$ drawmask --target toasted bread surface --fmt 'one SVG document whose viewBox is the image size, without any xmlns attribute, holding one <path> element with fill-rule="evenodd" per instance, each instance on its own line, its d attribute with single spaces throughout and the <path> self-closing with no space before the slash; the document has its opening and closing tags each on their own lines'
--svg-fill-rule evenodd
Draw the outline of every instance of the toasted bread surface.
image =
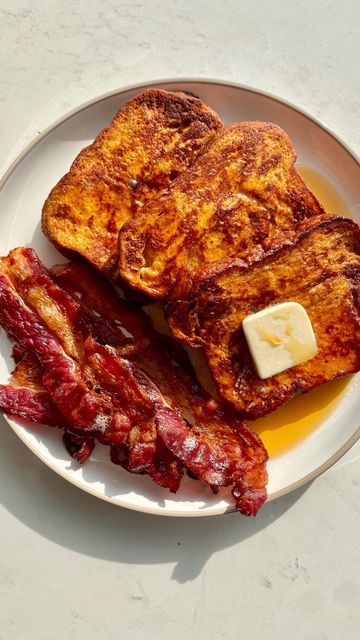
<svg viewBox="0 0 360 640">
<path fill-rule="evenodd" d="M 140 215 L 123 227 L 119 237 L 119 269 L 122 276 L 132 287 L 158 299 L 166 296 L 182 270 L 193 272 L 203 265 L 231 256 L 241 256 L 249 250 L 262 245 L 270 237 L 306 218 L 324 213 L 321 206 L 309 190 L 295 169 L 295 151 L 287 134 L 278 126 L 268 123 L 254 121 L 238 123 L 224 127 L 217 134 L 214 140 L 189 169 L 175 180 L 165 192 L 145 206 Z"/>
<path fill-rule="evenodd" d="M 110 125 L 98 135 L 92 144 L 80 152 L 69 171 L 52 190 L 43 207 L 42 226 L 44 233 L 62 252 L 79 254 L 107 275 L 112 274 L 116 259 L 118 231 L 127 219 L 134 217 L 147 201 L 166 187 L 177 176 L 191 165 L 203 147 L 222 125 L 220 118 L 199 99 L 185 94 L 150 89 L 133 98 L 122 107 Z"/>
<path fill-rule="evenodd" d="M 214 271 L 212 275 L 183 291 L 183 297 L 175 299 L 169 303 L 170 324 L 177 327 L 179 333 L 190 334 L 193 342 L 203 346 L 211 371 L 222 397 L 234 406 L 243 417 L 256 418 L 271 412 L 295 395 L 344 375 L 360 370 L 360 227 L 353 221 L 338 217 L 320 218 L 313 220 L 313 225 L 261 255 L 247 262 L 237 259 Z M 245 317 L 266 307 L 284 301 L 296 301 L 304 307 L 311 321 L 318 344 L 318 353 L 314 358 L 265 380 L 260 379 L 256 373 L 242 328 L 242 322 Z"/>
</svg>

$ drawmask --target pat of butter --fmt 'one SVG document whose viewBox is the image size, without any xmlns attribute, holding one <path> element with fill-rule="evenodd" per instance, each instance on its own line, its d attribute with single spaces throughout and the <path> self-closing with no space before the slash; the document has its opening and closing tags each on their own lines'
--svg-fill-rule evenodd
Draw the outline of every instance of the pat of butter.
<svg viewBox="0 0 360 640">
<path fill-rule="evenodd" d="M 266 308 L 245 318 L 242 324 L 245 336 L 259 377 L 265 379 L 299 364 L 306 362 L 315 356 L 318 350 L 316 340 L 310 320 L 304 308 L 297 302 L 284 302 Z"/>
</svg>

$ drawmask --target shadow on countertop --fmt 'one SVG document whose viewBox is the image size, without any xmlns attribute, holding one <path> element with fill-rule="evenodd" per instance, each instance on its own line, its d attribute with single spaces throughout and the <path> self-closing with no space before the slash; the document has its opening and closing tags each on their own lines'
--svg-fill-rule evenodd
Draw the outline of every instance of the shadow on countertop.
<svg viewBox="0 0 360 640">
<path fill-rule="evenodd" d="M 102 501 L 82 491 L 64 480 L 34 456 L 1 419 L 0 428 L 0 500 L 4 507 L 21 522 L 49 540 L 82 554 L 111 561 L 132 564 L 147 564 L 176 563 L 172 578 L 181 583 L 195 579 L 213 553 L 236 544 L 256 534 L 284 514 L 304 493 L 308 485 L 281 499 L 265 505 L 256 518 L 245 518 L 237 514 L 199 518 L 174 518 L 148 515 L 124 509 Z"/>
</svg>

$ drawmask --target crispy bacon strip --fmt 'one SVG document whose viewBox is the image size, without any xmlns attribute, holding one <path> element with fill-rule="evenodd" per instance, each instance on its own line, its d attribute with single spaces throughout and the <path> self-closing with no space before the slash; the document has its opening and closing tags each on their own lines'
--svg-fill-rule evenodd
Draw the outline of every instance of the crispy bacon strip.
<svg viewBox="0 0 360 640">
<path fill-rule="evenodd" d="M 208 421 L 204 424 L 198 424 L 191 428 L 182 421 L 173 419 L 173 413 L 165 406 L 158 410 L 157 416 L 163 417 L 157 426 L 160 435 L 168 449 L 177 455 L 180 460 L 199 478 L 215 488 L 224 487 L 231 485 L 237 508 L 245 515 L 255 515 L 267 498 L 266 487 L 267 475 L 265 466 L 267 454 L 259 438 L 241 423 L 233 424 L 231 428 L 227 425 L 216 420 Z"/>
<path fill-rule="evenodd" d="M 39 320 L 36 314 L 27 307 L 17 293 L 6 276 L 0 272 L 0 322 L 7 332 L 9 339 L 19 344 L 23 350 L 36 352 L 44 372 L 43 383 L 50 394 L 54 402 L 74 428 L 104 433 L 108 427 L 116 431 L 128 430 L 131 426 L 128 418 L 112 408 L 110 396 L 98 395 L 88 389 L 77 366 L 72 359 L 67 356 L 58 342 Z"/>
<path fill-rule="evenodd" d="M 7 257 L 2 259 L 2 271 L 7 275 L 15 289 L 21 297 L 37 314 L 42 322 L 57 338 L 68 356 L 80 361 L 82 356 L 81 343 L 81 334 L 78 325 L 80 310 L 80 305 L 78 300 L 72 298 L 69 294 L 58 287 L 49 276 L 46 269 L 32 249 L 24 248 L 12 250 Z"/>
<path fill-rule="evenodd" d="M 158 436 L 155 453 L 149 472 L 149 474 L 156 483 L 161 486 L 170 490 L 170 492 L 175 493 L 178 491 L 183 475 L 183 465 L 177 456 L 166 447 L 162 439 Z M 161 420 L 161 416 L 157 413 L 157 421 Z"/>
<path fill-rule="evenodd" d="M 110 347 L 102 345 L 89 336 L 84 343 L 85 362 L 90 364 L 98 379 L 106 390 L 113 394 L 115 393 L 126 405 L 128 415 L 134 420 L 138 420 L 150 415 L 153 413 L 153 404 L 142 382 L 141 375 L 132 363 L 123 358 Z"/>
<path fill-rule="evenodd" d="M 9 415 L 17 416 L 34 423 L 46 424 L 50 426 L 64 427 L 68 426 L 68 422 L 53 403 L 49 394 L 45 391 L 37 391 L 23 387 L 17 387 L 10 385 L 0 385 L 0 410 Z"/>
<path fill-rule="evenodd" d="M 162 422 L 162 416 L 157 410 L 164 404 L 164 400 L 158 390 L 145 375 L 133 368 L 134 374 L 143 391 L 152 403 L 154 414 L 152 418 L 136 423 L 129 432 L 126 450 L 121 446 L 119 458 L 114 451 L 111 459 L 118 459 L 120 464 L 129 471 L 137 473 L 148 473 L 157 484 L 170 489 L 171 493 L 178 490 L 183 473 L 181 461 L 173 453 L 167 450 L 158 434 L 157 424 Z M 97 351 L 105 355 L 108 353 L 108 348 L 93 342 Z M 104 369 L 104 377 L 108 369 Z M 173 409 L 174 419 L 177 418 Z M 116 391 L 116 383 L 113 382 L 114 387 Z M 178 415 L 177 419 L 181 419 Z"/>
<path fill-rule="evenodd" d="M 42 371 L 37 357 L 32 353 L 26 353 L 17 346 L 15 353 L 17 362 L 10 383 L 6 385 L 0 385 L 0 410 L 10 415 L 18 416 L 31 422 L 45 424 L 52 426 L 64 427 L 69 425 L 65 418 L 55 405 L 42 383 Z"/>
<path fill-rule="evenodd" d="M 12 384 L 0 386 L 0 409 L 6 413 L 22 417 L 31 422 L 41 423 L 66 429 L 70 427 L 69 423 L 56 407 L 42 383 L 43 373 L 38 359 L 35 354 L 22 351 L 18 346 L 12 350 L 16 360 L 16 366 L 12 374 Z M 82 464 L 87 460 L 95 446 L 94 440 L 84 438 L 68 431 L 64 433 L 63 440 L 66 448 L 71 456 Z"/>
<path fill-rule="evenodd" d="M 238 508 L 243 514 L 254 515 L 266 499 L 267 474 L 266 469 L 267 453 L 259 437 L 238 420 L 231 411 L 224 410 L 210 395 L 201 388 L 194 376 L 184 369 L 183 358 L 179 359 L 176 352 L 170 351 L 165 338 L 159 338 L 149 326 L 143 333 L 144 337 L 131 345 L 118 347 L 119 353 L 131 359 L 148 377 L 157 388 L 156 407 L 156 417 L 157 431 L 161 437 L 158 441 L 176 456 L 177 464 L 184 465 L 198 477 L 209 484 L 215 492 L 220 486 L 232 486 L 232 491 Z M 126 303 L 122 300 L 122 309 L 111 307 L 114 294 L 108 298 L 104 319 L 108 323 L 115 322 L 123 324 L 121 312 Z M 68 291 L 74 293 L 75 278 L 71 264 L 57 273 L 62 285 L 66 284 Z M 99 283 L 92 284 L 87 278 L 87 300 L 95 301 L 100 293 L 97 288 Z M 195 443 L 193 455 L 186 449 L 189 442 Z M 129 317 L 126 315 L 124 322 L 130 331 Z M 176 411 L 178 407 L 186 421 L 180 419 Z"/>
<path fill-rule="evenodd" d="M 86 438 L 81 437 L 68 431 L 66 431 L 63 436 L 63 441 L 66 449 L 70 455 L 74 459 L 81 464 L 84 464 L 89 458 L 95 446 L 94 439 Z"/>
<path fill-rule="evenodd" d="M 71 294 L 79 296 L 83 305 L 97 313 L 108 322 L 115 323 L 115 330 L 124 335 L 123 329 L 135 339 L 139 339 L 151 332 L 148 316 L 137 307 L 117 295 L 113 286 L 94 270 L 90 267 L 79 263 L 70 262 L 66 264 L 53 267 L 52 272 L 60 286 Z"/>
<path fill-rule="evenodd" d="M 181 479 L 183 475 L 183 466 L 179 459 L 168 450 L 158 435 L 155 420 L 152 425 L 148 424 L 138 425 L 134 427 L 129 438 L 130 443 L 129 446 L 120 445 L 119 447 L 111 446 L 111 459 L 115 464 L 119 464 L 127 470 L 134 473 L 148 473 L 155 483 L 165 488 L 168 488 L 172 493 L 176 493 L 180 486 Z"/>
<path fill-rule="evenodd" d="M 13 357 L 15 357 L 16 366 L 11 375 L 16 386 L 20 386 L 39 391 L 46 391 L 42 383 L 43 372 L 38 359 L 34 353 L 25 352 L 20 350 L 20 349 L 17 345 L 13 350 Z"/>
</svg>

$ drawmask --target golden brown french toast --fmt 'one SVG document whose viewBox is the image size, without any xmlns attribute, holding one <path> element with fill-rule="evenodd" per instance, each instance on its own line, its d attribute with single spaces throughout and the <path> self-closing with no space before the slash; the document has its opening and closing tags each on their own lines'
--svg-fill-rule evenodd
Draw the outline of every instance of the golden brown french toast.
<svg viewBox="0 0 360 640">
<path fill-rule="evenodd" d="M 120 274 L 130 286 L 150 296 L 157 298 L 165 298 L 182 270 L 192 272 L 206 264 L 231 256 L 241 256 L 249 250 L 261 246 L 267 239 L 306 218 L 324 213 L 322 207 L 306 186 L 294 166 L 296 155 L 290 139 L 284 131 L 274 124 L 253 121 L 236 123 L 220 129 L 213 141 L 190 168 L 176 179 L 163 194 L 146 205 L 138 216 L 124 225 L 119 237 L 119 266 Z"/>
<path fill-rule="evenodd" d="M 110 276 L 116 260 L 118 232 L 125 221 L 136 215 L 146 202 L 170 184 L 172 180 L 191 165 L 205 144 L 213 138 L 215 133 L 222 125 L 221 118 L 199 99 L 185 94 L 153 89 L 149 89 L 133 98 L 122 107 L 110 125 L 98 135 L 92 144 L 80 152 L 68 172 L 52 190 L 43 207 L 42 226 L 45 235 L 65 254 L 79 254 L 100 270 Z"/>
<path fill-rule="evenodd" d="M 178 336 L 189 336 L 193 345 L 202 345 L 209 365 L 221 396 L 237 409 L 242 417 L 255 418 L 268 414 L 297 394 L 360 369 L 360 227 L 352 220 L 339 217 L 320 216 L 298 234 L 292 233 L 289 238 L 263 254 L 246 261 L 239 259 L 205 268 L 201 277 L 189 282 L 168 304 L 168 313 L 171 327 Z M 267 307 L 285 301 L 298 302 L 304 307 L 309 317 L 316 337 L 318 352 L 312 359 L 266 379 L 260 379 L 256 372 L 242 328 L 244 318 Z"/>
</svg>

